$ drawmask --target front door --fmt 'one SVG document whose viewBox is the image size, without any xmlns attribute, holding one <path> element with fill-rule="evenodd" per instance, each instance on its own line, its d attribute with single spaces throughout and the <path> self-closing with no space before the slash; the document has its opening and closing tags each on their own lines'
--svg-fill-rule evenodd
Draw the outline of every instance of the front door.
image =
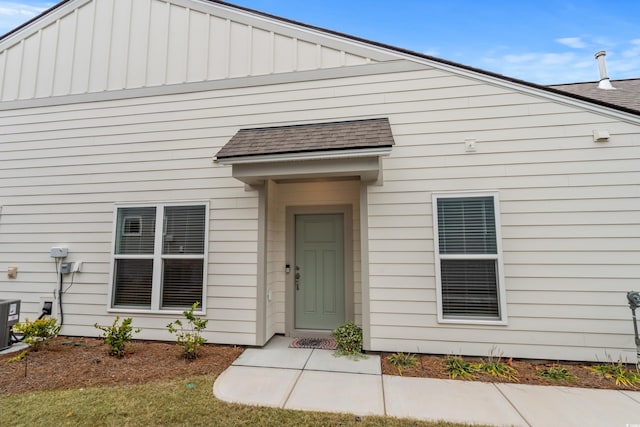
<svg viewBox="0 0 640 427">
<path fill-rule="evenodd" d="M 295 268 L 294 272 L 295 300 L 295 328 L 313 330 L 332 330 L 345 322 L 345 286 L 344 263 L 344 214 L 305 214 L 295 216 Z"/>
</svg>

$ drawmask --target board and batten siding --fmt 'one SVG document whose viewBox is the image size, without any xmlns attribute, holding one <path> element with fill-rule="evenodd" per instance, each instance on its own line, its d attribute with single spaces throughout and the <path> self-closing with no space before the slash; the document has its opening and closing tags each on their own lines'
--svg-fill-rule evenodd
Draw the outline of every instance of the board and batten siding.
<svg viewBox="0 0 640 427">
<path fill-rule="evenodd" d="M 367 64 L 378 60 L 365 52 L 354 52 L 353 46 L 327 45 L 317 39 L 313 31 L 303 32 L 248 13 L 241 13 L 220 5 L 193 2 L 189 8 L 186 2 L 158 0 L 75 0 L 44 17 L 37 30 L 27 37 L 0 41 L 0 101 L 18 100 L 195 82 Z"/>
<path fill-rule="evenodd" d="M 493 345 L 508 356 L 560 359 L 602 360 L 606 354 L 633 360 L 635 348 L 625 292 L 638 286 L 640 243 L 640 158 L 639 125 L 602 113 L 427 67 L 421 71 L 396 72 L 176 94 L 0 111 L 0 270 L 17 265 L 18 279 L 0 278 L 0 296 L 24 300 L 23 315 L 37 316 L 41 299 L 51 295 L 56 279 L 48 248 L 58 245 L 69 246 L 69 260 L 85 262 L 65 295 L 65 334 L 94 335 L 93 323 L 110 323 L 115 315 L 107 311 L 114 202 L 210 201 L 206 339 L 212 342 L 254 344 L 256 336 L 257 275 L 258 194 L 231 177 L 231 168 L 213 165 L 210 158 L 241 128 L 385 117 L 389 117 L 396 143 L 390 156 L 383 159 L 384 186 L 368 186 L 369 301 L 363 301 L 362 311 L 368 310 L 370 350 L 487 355 Z M 431 192 L 497 191 L 500 198 L 508 319 L 507 326 L 437 324 Z M 171 339 L 164 327 L 175 315 L 133 315 L 135 326 L 143 327 L 142 338 Z M 280 298 L 274 288 L 274 303 L 266 312 L 270 333 L 281 329 Z M 592 130 L 605 128 L 612 134 L 608 143 L 593 143 Z M 269 280 L 277 280 L 278 258 L 266 262 Z M 477 139 L 477 152 L 465 153 L 464 139 Z M 271 203 L 281 199 L 280 189 L 269 198 Z M 267 219 L 275 231 L 277 220 Z M 279 239 L 275 232 L 267 240 Z"/>
</svg>

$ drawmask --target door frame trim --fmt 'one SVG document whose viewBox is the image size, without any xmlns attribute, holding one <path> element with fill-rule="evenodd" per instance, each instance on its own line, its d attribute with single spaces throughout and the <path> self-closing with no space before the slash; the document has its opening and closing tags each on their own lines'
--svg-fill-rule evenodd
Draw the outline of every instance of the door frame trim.
<svg viewBox="0 0 640 427">
<path fill-rule="evenodd" d="M 295 330 L 295 285 L 294 281 L 295 267 L 295 216 L 307 214 L 342 214 L 344 231 L 344 262 L 345 322 L 354 321 L 354 282 L 353 245 L 353 205 L 316 205 L 312 206 L 286 206 L 286 231 L 285 254 L 286 264 L 291 266 L 291 271 L 285 275 L 285 336 L 327 336 L 332 331 L 314 330 Z"/>
</svg>

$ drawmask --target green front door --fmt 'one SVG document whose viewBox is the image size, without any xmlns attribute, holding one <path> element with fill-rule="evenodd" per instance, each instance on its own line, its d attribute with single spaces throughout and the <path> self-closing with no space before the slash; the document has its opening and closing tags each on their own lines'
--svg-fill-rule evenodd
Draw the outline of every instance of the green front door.
<svg viewBox="0 0 640 427">
<path fill-rule="evenodd" d="M 295 300 L 295 329 L 331 330 L 345 322 L 344 246 L 344 219 L 343 214 L 306 214 L 295 216 L 295 268 L 294 272 Z"/>
</svg>

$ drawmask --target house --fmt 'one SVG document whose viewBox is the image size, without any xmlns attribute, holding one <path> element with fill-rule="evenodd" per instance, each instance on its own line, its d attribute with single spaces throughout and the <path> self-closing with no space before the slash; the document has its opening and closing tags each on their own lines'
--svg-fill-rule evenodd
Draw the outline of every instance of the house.
<svg viewBox="0 0 640 427">
<path fill-rule="evenodd" d="M 640 106 L 619 103 L 611 89 L 604 100 L 565 86 L 543 87 L 448 61 L 271 16 L 216 0 L 66 0 L 0 39 L 0 271 L 0 299 L 21 299 L 23 317 L 36 318 L 46 301 L 52 303 L 65 335 L 97 336 L 93 323 L 110 324 L 116 316 L 132 317 L 142 339 L 170 340 L 165 326 L 195 301 L 208 324 L 204 337 L 210 342 L 262 346 L 275 334 L 319 335 L 351 319 L 363 326 L 366 350 L 475 355 L 485 356 L 493 349 L 511 357 L 578 360 L 635 359 L 636 350 L 626 292 L 640 287 Z"/>
</svg>

